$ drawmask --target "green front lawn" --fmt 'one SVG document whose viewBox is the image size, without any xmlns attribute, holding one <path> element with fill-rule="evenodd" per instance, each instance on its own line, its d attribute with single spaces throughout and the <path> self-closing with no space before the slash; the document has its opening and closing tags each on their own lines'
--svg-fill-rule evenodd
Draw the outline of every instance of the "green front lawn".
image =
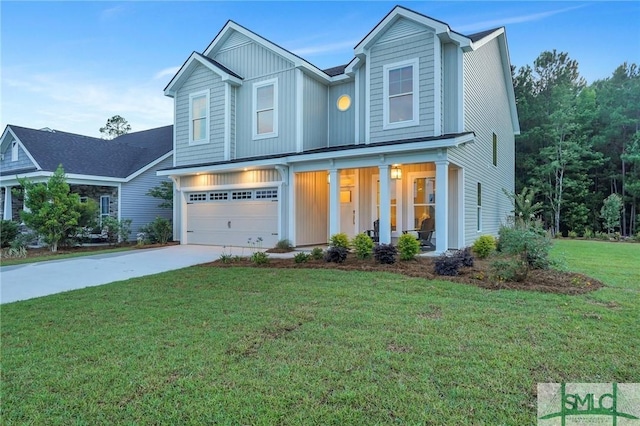
<svg viewBox="0 0 640 426">
<path fill-rule="evenodd" d="M 593 275 L 611 286 L 579 297 L 516 291 L 492 291 L 455 283 L 416 279 L 385 273 L 304 270 L 196 267 L 2 306 L 2 424 L 387 424 L 535 424 L 537 382 L 638 382 L 640 367 L 637 360 L 640 291 L 637 265 L 639 245 L 573 241 L 559 241 L 553 255 L 564 255 L 569 268 Z M 594 260 L 587 260 L 592 243 Z"/>
</svg>

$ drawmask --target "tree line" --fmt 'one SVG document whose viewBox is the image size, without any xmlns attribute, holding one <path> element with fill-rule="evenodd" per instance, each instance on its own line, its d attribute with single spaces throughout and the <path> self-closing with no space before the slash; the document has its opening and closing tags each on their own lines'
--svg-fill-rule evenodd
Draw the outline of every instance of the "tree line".
<svg viewBox="0 0 640 426">
<path fill-rule="evenodd" d="M 640 71 L 637 65 L 625 63 L 616 68 L 610 77 L 588 84 L 580 75 L 577 61 L 571 59 L 566 52 L 544 51 L 533 63 L 512 71 L 521 132 L 516 138 L 516 192 L 532 189 L 536 192 L 536 201 L 542 202 L 542 217 L 545 224 L 555 234 L 573 232 L 580 234 L 610 230 L 611 222 L 605 219 L 618 199 L 620 221 L 616 228 L 624 237 L 640 231 Z"/>
</svg>

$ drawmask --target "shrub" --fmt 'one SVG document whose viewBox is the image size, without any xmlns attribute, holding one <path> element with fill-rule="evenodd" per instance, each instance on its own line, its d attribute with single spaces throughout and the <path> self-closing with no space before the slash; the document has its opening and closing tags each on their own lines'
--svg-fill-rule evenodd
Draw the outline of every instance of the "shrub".
<svg viewBox="0 0 640 426">
<path fill-rule="evenodd" d="M 324 257 L 324 253 L 322 249 L 318 247 L 314 247 L 311 251 L 311 257 L 315 260 L 322 260 Z"/>
<path fill-rule="evenodd" d="M 324 258 L 326 262 L 342 263 L 346 260 L 348 251 L 347 248 L 343 247 L 335 246 L 330 246 L 324 254 Z"/>
<path fill-rule="evenodd" d="M 371 257 L 374 246 L 373 240 L 368 235 L 364 233 L 359 233 L 353 240 L 353 244 L 357 258 L 361 259 L 365 259 Z"/>
<path fill-rule="evenodd" d="M 299 252 L 294 255 L 294 260 L 296 264 L 305 263 L 312 257 L 312 255 L 308 253 L 304 252 Z"/>
<path fill-rule="evenodd" d="M 608 241 L 609 239 L 610 238 L 608 233 L 604 232 L 596 232 L 595 236 L 596 238 L 604 241 Z"/>
<path fill-rule="evenodd" d="M 252 262 L 257 265 L 263 265 L 269 263 L 269 255 L 266 253 L 261 251 L 257 251 L 252 254 L 250 258 L 251 262 Z"/>
<path fill-rule="evenodd" d="M 150 243 L 156 243 L 165 244 L 172 239 L 173 232 L 172 225 L 170 221 L 166 219 L 160 217 L 156 217 L 154 221 L 141 228 L 140 231 L 145 233 Z"/>
<path fill-rule="evenodd" d="M 231 254 L 223 253 L 222 253 L 219 258 L 220 261 L 225 264 L 229 264 L 233 262 L 233 257 Z"/>
<path fill-rule="evenodd" d="M 398 253 L 397 248 L 390 244 L 379 244 L 374 247 L 373 251 L 374 253 L 374 257 L 377 262 L 381 264 L 394 264 L 396 260 L 395 257 Z"/>
<path fill-rule="evenodd" d="M 106 239 L 109 244 L 114 244 L 120 241 L 127 242 L 131 233 L 131 227 L 132 219 L 124 219 L 119 221 L 112 217 L 109 216 L 104 218 L 102 222 L 103 228 L 106 232 Z"/>
<path fill-rule="evenodd" d="M 550 266 L 549 253 L 552 247 L 553 243 L 539 222 L 535 222 L 527 226 L 501 226 L 499 233 L 499 245 L 500 251 L 506 255 L 511 256 L 519 257 L 532 269 L 546 269 Z"/>
<path fill-rule="evenodd" d="M 584 231 L 583 235 L 585 239 L 590 239 L 594 238 L 594 232 L 589 228 L 585 228 Z"/>
<path fill-rule="evenodd" d="M 521 258 L 514 256 L 498 256 L 491 262 L 490 269 L 491 278 L 497 281 L 512 281 L 519 282 L 524 281 L 528 274 L 528 265 Z"/>
<path fill-rule="evenodd" d="M 410 234 L 403 234 L 398 241 L 398 250 L 400 254 L 400 260 L 410 260 L 414 259 L 416 255 L 420 252 L 420 243 L 416 237 Z"/>
<path fill-rule="evenodd" d="M 275 248 L 285 251 L 292 251 L 293 247 L 291 241 L 287 239 L 281 239 L 276 243 Z"/>
<path fill-rule="evenodd" d="M 573 231 L 569 231 L 568 233 L 568 237 L 571 239 L 574 239 L 578 237 L 578 236 L 577 232 Z"/>
<path fill-rule="evenodd" d="M 474 264 L 474 260 L 470 246 L 458 251 L 453 255 L 458 258 L 463 266 L 468 267 L 472 267 Z"/>
<path fill-rule="evenodd" d="M 347 249 L 349 248 L 349 240 L 348 236 L 344 233 L 338 233 L 331 236 L 329 241 L 329 245 L 333 247 L 341 247 Z"/>
<path fill-rule="evenodd" d="M 9 246 L 12 241 L 16 238 L 19 232 L 19 228 L 18 223 L 11 220 L 2 220 L 0 223 L 0 247 L 4 248 Z"/>
<path fill-rule="evenodd" d="M 472 249 L 478 258 L 483 259 L 487 258 L 492 252 L 496 250 L 496 239 L 491 235 L 482 235 L 477 239 L 472 246 Z"/>
<path fill-rule="evenodd" d="M 434 266 L 434 271 L 437 275 L 448 276 L 457 276 L 462 262 L 461 258 L 454 255 L 450 255 L 442 254 L 435 259 Z"/>
</svg>

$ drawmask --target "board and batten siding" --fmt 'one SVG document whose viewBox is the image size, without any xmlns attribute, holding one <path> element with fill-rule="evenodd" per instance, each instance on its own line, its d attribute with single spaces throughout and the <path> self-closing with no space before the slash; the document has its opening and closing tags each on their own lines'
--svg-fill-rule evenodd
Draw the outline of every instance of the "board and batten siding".
<svg viewBox="0 0 640 426">
<path fill-rule="evenodd" d="M 434 134 L 434 43 L 435 37 L 434 33 L 421 26 L 406 26 L 403 18 L 395 24 L 386 32 L 391 32 L 394 37 L 390 37 L 385 34 L 372 48 L 368 58 L 370 62 L 370 143 L 424 136 L 430 136 Z M 395 129 L 383 130 L 383 66 L 415 58 L 419 58 L 419 125 Z M 400 24 L 403 31 L 395 31 L 394 28 Z M 415 33 L 408 35 L 408 28 L 412 28 Z"/>
<path fill-rule="evenodd" d="M 12 146 L 13 141 L 10 141 L 0 161 L 0 169 L 4 172 L 8 172 L 14 170 L 19 170 L 24 169 L 33 168 L 36 166 L 27 155 L 20 144 L 18 144 L 18 157 L 17 161 L 11 161 L 12 155 Z M 9 140 L 12 137 L 8 137 Z"/>
<path fill-rule="evenodd" d="M 236 134 L 235 130 L 236 126 L 236 105 L 237 87 L 231 87 L 230 92 L 230 98 L 229 102 L 230 106 L 230 115 L 229 113 L 230 121 L 230 135 L 229 140 L 230 148 L 230 159 L 236 159 Z"/>
<path fill-rule="evenodd" d="M 243 172 L 212 174 L 193 175 L 181 177 L 181 187 L 186 188 L 212 188 L 217 186 L 226 185 L 248 184 L 255 183 L 274 182 L 274 186 L 280 182 L 280 175 L 278 171 L 274 169 L 266 169 L 264 170 L 255 170 Z"/>
<path fill-rule="evenodd" d="M 322 148 L 327 147 L 327 132 L 328 120 L 327 103 L 328 89 L 326 85 L 304 74 L 303 79 L 303 103 L 303 150 Z"/>
<path fill-rule="evenodd" d="M 175 157 L 177 166 L 220 161 L 224 160 L 224 118 L 225 94 L 224 84 L 219 76 L 202 65 L 198 65 L 180 88 L 175 98 L 176 106 L 176 126 L 175 130 L 176 144 Z M 189 145 L 189 94 L 209 90 L 209 139 L 208 143 Z"/>
<path fill-rule="evenodd" d="M 458 63 L 459 59 L 458 53 L 460 48 L 451 43 L 443 44 L 442 55 L 443 59 L 442 64 L 442 124 L 443 134 L 455 133 L 459 132 L 458 114 L 459 102 L 459 91 L 464 89 L 458 85 L 458 69 L 463 65 Z"/>
<path fill-rule="evenodd" d="M 234 31 L 233 35 L 228 38 L 220 49 L 215 52 L 213 59 L 242 77 L 244 85 L 254 79 L 258 79 L 270 76 L 293 68 L 294 64 L 287 59 L 266 48 L 243 35 Z"/>
<path fill-rule="evenodd" d="M 356 143 L 364 143 L 366 135 L 366 65 L 362 64 L 360 68 L 357 70 L 358 76 L 357 80 L 358 90 L 357 100 L 354 96 L 354 110 L 357 109 L 357 119 L 356 124 L 358 127 L 358 135 Z M 355 108 L 356 104 L 358 108 Z"/>
<path fill-rule="evenodd" d="M 328 102 L 329 120 L 329 146 L 351 145 L 355 143 L 355 82 L 351 81 L 346 83 L 329 87 L 329 98 Z M 350 97 L 351 101 L 350 107 L 345 111 L 340 111 L 337 106 L 337 101 L 342 95 L 346 95 Z"/>
<path fill-rule="evenodd" d="M 328 193 L 327 174 L 324 170 L 317 172 L 304 172 L 295 174 L 295 215 L 296 239 L 295 246 L 318 244 L 326 244 L 328 240 Z"/>
<path fill-rule="evenodd" d="M 163 181 L 168 181 L 167 176 L 156 176 L 156 171 L 160 169 L 171 167 L 173 165 L 172 158 L 170 157 L 161 162 L 157 165 L 142 173 L 128 182 L 122 183 L 121 187 L 120 214 L 121 219 L 132 219 L 130 240 L 136 240 L 136 234 L 140 231 L 140 227 L 144 226 L 151 222 L 158 216 L 166 219 L 171 220 L 173 214 L 171 209 L 157 207 L 163 200 L 147 195 L 148 190 L 159 185 Z"/>
<path fill-rule="evenodd" d="M 448 151 L 449 160 L 464 167 L 465 245 L 471 245 L 479 235 L 488 234 L 497 235 L 499 227 L 512 210 L 511 204 L 502 190 L 513 191 L 515 183 L 515 144 L 514 130 L 511 119 L 506 81 L 510 81 L 510 76 L 504 76 L 498 42 L 494 39 L 478 49 L 464 54 L 465 123 L 464 130 L 476 132 L 475 142 Z M 482 228 L 479 233 L 476 226 L 477 214 L 477 182 L 482 184 Z M 498 146 L 497 157 L 497 166 L 493 166 L 493 132 L 497 135 Z"/>
</svg>

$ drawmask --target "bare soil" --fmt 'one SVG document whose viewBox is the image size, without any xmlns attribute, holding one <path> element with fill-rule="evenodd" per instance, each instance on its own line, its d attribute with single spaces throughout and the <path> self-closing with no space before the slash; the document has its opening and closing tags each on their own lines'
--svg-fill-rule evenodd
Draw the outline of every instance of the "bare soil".
<svg viewBox="0 0 640 426">
<path fill-rule="evenodd" d="M 545 292 L 571 295 L 582 294 L 597 290 L 605 285 L 601 282 L 595 279 L 579 273 L 560 271 L 552 269 L 530 271 L 525 281 L 517 282 L 496 281 L 492 279 L 489 270 L 489 261 L 475 259 L 473 267 L 461 267 L 458 276 L 443 276 L 434 274 L 434 267 L 435 257 L 419 257 L 411 261 L 399 261 L 391 265 L 378 264 L 372 259 L 361 260 L 350 254 L 344 263 L 339 264 L 327 262 L 323 260 L 310 260 L 305 263 L 295 263 L 293 259 L 282 259 L 270 258 L 268 264 L 262 265 L 256 265 L 247 258 L 235 259 L 230 263 L 224 263 L 220 260 L 203 265 L 210 267 L 232 267 L 236 266 L 270 268 L 305 268 L 379 272 L 382 271 L 402 274 L 406 276 L 431 280 L 444 280 L 467 284 L 493 290 L 506 289 Z"/>
<path fill-rule="evenodd" d="M 158 244 L 138 245 L 135 243 L 124 243 L 113 245 L 104 244 L 96 245 L 89 245 L 70 247 L 58 247 L 58 251 L 54 253 L 50 251 L 48 247 L 32 248 L 27 249 L 26 258 L 41 257 L 45 256 L 54 258 L 59 255 L 79 253 L 87 253 L 98 252 L 110 249 L 129 247 L 140 249 L 162 247 L 162 245 Z M 165 245 L 171 245 L 178 244 L 178 242 L 170 242 Z"/>
</svg>

